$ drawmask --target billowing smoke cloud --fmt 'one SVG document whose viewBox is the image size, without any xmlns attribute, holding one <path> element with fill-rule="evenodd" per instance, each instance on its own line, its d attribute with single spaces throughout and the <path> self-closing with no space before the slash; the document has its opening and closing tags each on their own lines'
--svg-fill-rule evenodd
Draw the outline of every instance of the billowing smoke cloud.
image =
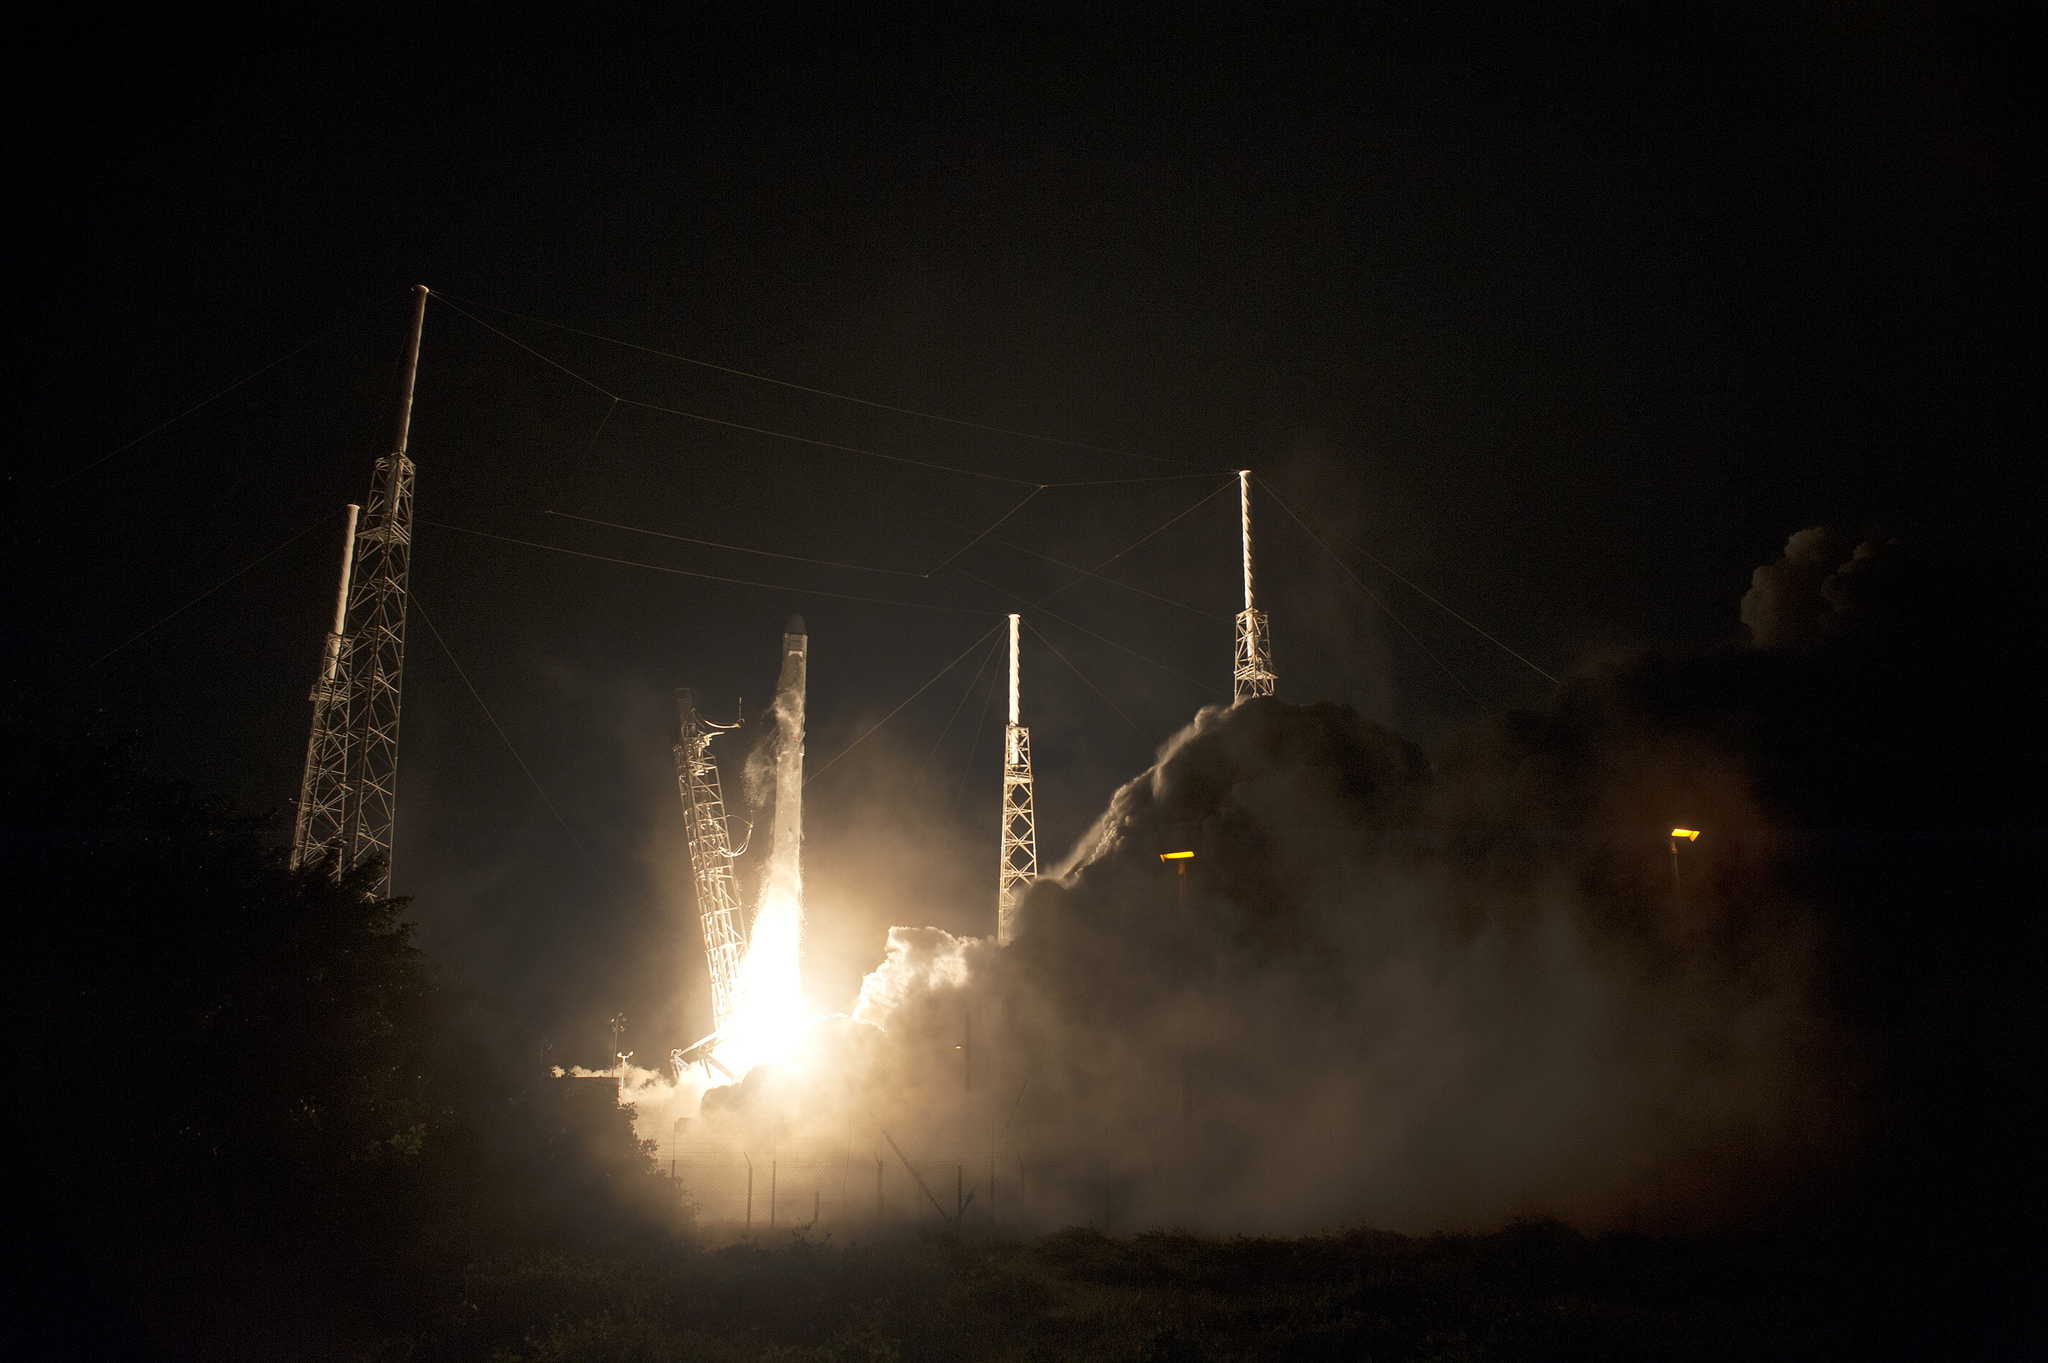
<svg viewBox="0 0 2048 1363">
<path fill-rule="evenodd" d="M 1755 569 L 1750 590 L 1743 596 L 1740 615 L 1756 648 L 1793 649 L 1811 647 L 1852 623 L 1874 577 L 1884 571 L 1887 559 L 1898 551 L 1896 541 L 1868 540 L 1858 543 L 1828 526 L 1805 529 L 1790 537 L 1781 560 Z"/>
<path fill-rule="evenodd" d="M 1751 586 L 1741 601 L 1740 618 L 1758 648 L 1789 648 L 1812 644 L 1819 639 L 1822 614 L 1827 604 L 1820 591 L 1846 557 L 1847 548 L 1839 533 L 1824 527 L 1805 529 L 1791 536 L 1782 559 L 1755 569 Z"/>
<path fill-rule="evenodd" d="M 1803 822 L 1820 816 L 1866 713 L 1841 691 L 1842 676 L 1881 677 L 1877 637 L 1841 622 L 1898 620 L 1911 576 L 1888 549 L 1807 531 L 1756 582 L 1742 608 L 1759 649 L 1617 658 L 1568 680 L 1543 713 L 1502 715 L 1468 727 L 1436 757 L 1346 708 L 1265 700 L 1203 711 L 1122 791 L 1065 863 L 1032 889 L 1013 945 L 897 927 L 852 1016 L 819 1026 L 794 1072 L 763 1071 L 705 1098 L 706 1125 L 741 1138 L 838 1143 L 849 1121 L 1017 1178 L 1028 1213 L 1042 1220 L 1284 1231 L 1354 1221 L 1405 1231 L 1491 1227 L 1521 1216 L 1555 1215 L 1587 1228 L 1696 1229 L 1742 1223 L 1839 1174 L 1870 1115 L 1857 1092 L 1884 1065 L 1881 1049 L 1827 990 L 1844 920 L 1817 909 Z M 1866 801 L 1861 818 L 1917 817 Z M 1706 831 L 1672 852 L 1674 824 Z M 1835 637 L 1856 636 L 1856 652 L 1826 654 Z M 1814 717 L 1845 713 L 1831 741 Z"/>
</svg>

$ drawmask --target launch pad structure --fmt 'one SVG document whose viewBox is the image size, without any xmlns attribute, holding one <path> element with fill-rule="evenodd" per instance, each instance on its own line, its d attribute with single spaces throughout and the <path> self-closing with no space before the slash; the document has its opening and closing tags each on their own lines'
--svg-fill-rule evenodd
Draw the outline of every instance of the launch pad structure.
<svg viewBox="0 0 2048 1363">
<path fill-rule="evenodd" d="M 374 856 L 383 862 L 374 893 L 389 895 L 395 819 L 396 781 L 415 468 L 407 453 L 415 381 L 428 289 L 422 284 L 415 289 L 415 307 L 405 357 L 393 450 L 377 461 L 366 514 L 359 525 L 356 505 L 349 506 L 348 538 L 334 620 L 311 695 L 314 710 L 295 824 L 291 865 L 295 868 L 321 860 L 337 848 L 337 876 Z"/>
<path fill-rule="evenodd" d="M 747 925 L 734 868 L 734 860 L 718 769 L 708 747 L 717 736 L 740 726 L 712 724 L 696 711 L 689 688 L 674 692 L 681 730 L 674 752 L 700 921 L 711 977 L 714 1028 L 711 1041 L 727 1032 L 736 1016 L 740 973 L 747 946 Z"/>
<path fill-rule="evenodd" d="M 1002 796 L 997 938 L 998 946 L 1007 946 L 1014 936 L 1018 906 L 1037 870 L 1035 812 L 1029 731 L 1020 721 L 1019 614 L 1008 615 L 1009 649 L 1008 721 L 1005 734 L 1005 759 Z"/>
<path fill-rule="evenodd" d="M 360 506 L 348 504 L 340 576 L 332 627 L 325 639 L 321 666 L 312 690 L 313 716 L 296 815 L 291 863 L 294 868 L 317 857 L 340 836 L 345 816 L 348 699 L 346 618 Z"/>
<path fill-rule="evenodd" d="M 712 988 L 713 1032 L 686 1048 L 675 1048 L 669 1058 L 679 1081 L 690 1065 L 701 1063 L 737 1079 L 715 1057 L 717 1045 L 732 1034 L 739 1012 L 742 972 L 750 942 L 749 922 L 733 863 L 744 847 L 734 850 L 717 764 L 708 749 L 714 738 L 741 726 L 713 724 L 698 713 L 687 688 L 675 691 L 681 733 L 674 750 L 691 867 Z M 775 806 L 770 849 L 776 865 L 796 866 L 801 851 L 804 711 L 807 683 L 807 633 L 801 616 L 792 616 L 784 633 L 774 718 L 783 735 L 775 753 Z"/>
<path fill-rule="evenodd" d="M 1239 470 L 1244 610 L 1237 615 L 1233 677 L 1233 703 L 1241 703 L 1248 698 L 1275 695 L 1277 680 L 1272 661 L 1270 632 L 1266 615 L 1254 606 L 1249 478 L 1251 470 Z"/>
</svg>

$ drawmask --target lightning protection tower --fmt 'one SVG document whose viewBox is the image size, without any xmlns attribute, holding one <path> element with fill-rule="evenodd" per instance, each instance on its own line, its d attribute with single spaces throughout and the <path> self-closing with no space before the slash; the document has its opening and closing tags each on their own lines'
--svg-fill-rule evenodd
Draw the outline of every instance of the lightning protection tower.
<svg viewBox="0 0 2048 1363">
<path fill-rule="evenodd" d="M 1014 935 L 1017 908 L 1030 882 L 1036 875 L 1036 852 L 1033 783 L 1028 729 L 1020 724 L 1019 615 L 1009 614 L 1009 660 L 1008 723 L 1006 728 L 997 938 L 999 945 L 1007 945 Z"/>
<path fill-rule="evenodd" d="M 1275 693 L 1277 678 L 1272 664 L 1270 636 L 1267 617 L 1254 606 L 1249 480 L 1250 470 L 1239 470 L 1243 579 L 1245 607 L 1236 618 L 1234 677 L 1234 704 L 1255 696 L 1269 696 Z"/>
<path fill-rule="evenodd" d="M 310 861 L 317 861 L 340 836 L 343 828 L 348 706 L 348 683 L 344 668 L 347 643 L 345 627 L 359 505 L 348 504 L 340 576 L 332 629 L 326 636 L 321 665 L 310 696 L 314 710 L 297 811 L 291 864 L 294 869 Z"/>
<path fill-rule="evenodd" d="M 406 352 L 393 452 L 377 462 L 365 525 L 358 531 L 349 614 L 355 625 L 351 641 L 346 809 L 343 832 L 344 864 L 352 866 L 371 856 L 382 857 L 385 869 L 375 891 L 388 895 L 394 823 L 402 674 L 413 507 L 414 465 L 407 453 L 414 385 L 428 289 L 417 285 L 413 325 Z"/>
<path fill-rule="evenodd" d="M 416 285 L 414 314 L 404 358 L 393 451 L 377 461 L 366 516 L 355 526 L 350 565 L 344 568 L 343 599 L 315 690 L 315 718 L 302 788 L 293 865 L 323 857 L 328 847 L 339 844 L 338 870 L 346 870 L 371 857 L 381 857 L 384 869 L 374 890 L 389 894 L 406 607 L 413 510 L 414 466 L 407 453 L 411 410 L 428 288 Z"/>
<path fill-rule="evenodd" d="M 733 865 L 734 857 L 716 762 L 709 753 L 709 743 L 719 734 L 739 726 L 711 724 L 695 711 L 690 690 L 681 688 L 674 693 L 682 732 L 674 751 L 700 919 L 712 984 L 714 1030 L 712 1039 L 724 1034 L 733 1022 L 738 999 L 740 970 L 747 948 L 746 924 Z"/>
</svg>

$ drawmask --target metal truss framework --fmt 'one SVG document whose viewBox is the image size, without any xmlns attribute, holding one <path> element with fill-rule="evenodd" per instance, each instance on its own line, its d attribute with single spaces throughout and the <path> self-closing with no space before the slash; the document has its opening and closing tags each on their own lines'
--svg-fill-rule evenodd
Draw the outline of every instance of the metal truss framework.
<svg viewBox="0 0 2048 1363">
<path fill-rule="evenodd" d="M 384 869 L 375 890 L 388 895 L 395 815 L 396 781 L 413 496 L 414 466 L 401 450 L 379 461 L 365 527 L 357 533 L 356 570 L 349 611 L 356 622 L 349 649 L 346 792 L 342 837 L 345 865 L 351 867 L 373 856 L 383 858 Z"/>
<path fill-rule="evenodd" d="M 1018 905 L 1037 872 L 1034 801 L 1029 732 L 1019 721 L 1019 616 L 1009 615 L 1010 647 L 1009 721 L 1006 728 L 997 935 L 998 945 L 1007 945 L 1014 935 Z"/>
<path fill-rule="evenodd" d="M 1249 486 L 1249 469 L 1239 473 L 1242 541 L 1242 561 L 1245 609 L 1237 615 L 1233 677 L 1233 703 L 1241 703 L 1250 697 L 1275 695 L 1278 678 L 1273 668 L 1268 618 L 1254 607 Z"/>
<path fill-rule="evenodd" d="M 291 864 L 293 868 L 319 860 L 342 836 L 345 812 L 349 682 L 345 670 L 348 640 L 344 632 L 359 508 L 351 503 L 347 508 L 347 522 L 333 628 L 326 637 L 320 671 L 310 694 L 314 712 L 296 817 Z"/>
<path fill-rule="evenodd" d="M 714 1037 L 725 1034 L 735 1018 L 740 972 L 747 948 L 746 924 L 733 864 L 734 858 L 716 762 L 709 753 L 709 743 L 720 733 L 739 726 L 712 725 L 696 712 L 688 688 L 674 693 L 682 732 L 674 751 L 700 919 L 712 981 Z"/>
<path fill-rule="evenodd" d="M 349 508 L 353 539 L 336 613 L 312 696 L 314 714 L 295 830 L 292 864 L 296 867 L 320 859 L 338 847 L 337 874 L 375 856 L 384 867 L 373 890 L 381 896 L 390 892 L 400 711 L 415 468 L 407 453 L 414 387 L 428 289 L 418 285 L 411 331 L 402 370 L 403 376 L 393 453 L 377 461 L 367 512 L 358 527 L 355 507 Z"/>
<path fill-rule="evenodd" d="M 1233 694 L 1235 702 L 1241 702 L 1251 697 L 1275 695 L 1277 679 L 1272 667 L 1269 626 L 1264 612 L 1248 608 L 1237 615 Z"/>
</svg>

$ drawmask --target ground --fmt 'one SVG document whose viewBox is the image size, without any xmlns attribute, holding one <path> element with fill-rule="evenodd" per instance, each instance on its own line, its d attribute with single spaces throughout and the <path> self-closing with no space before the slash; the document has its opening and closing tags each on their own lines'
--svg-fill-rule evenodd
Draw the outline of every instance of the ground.
<svg viewBox="0 0 2048 1363">
<path fill-rule="evenodd" d="M 1904 1342 L 1908 1303 L 1806 1242 L 1674 1242 L 1623 1236 L 1590 1239 L 1556 1223 L 1532 1223 L 1487 1236 L 1402 1237 L 1362 1230 L 1295 1239 L 1215 1239 L 1166 1230 L 1122 1238 L 1078 1227 L 1024 1240 L 924 1233 L 841 1247 L 789 1233 L 724 1246 L 593 1257 L 531 1256 L 472 1267 L 459 1306 L 424 1334 L 385 1342 L 385 1358 L 529 1360 L 1029 1360 L 1799 1358 L 1888 1355 Z"/>
</svg>

